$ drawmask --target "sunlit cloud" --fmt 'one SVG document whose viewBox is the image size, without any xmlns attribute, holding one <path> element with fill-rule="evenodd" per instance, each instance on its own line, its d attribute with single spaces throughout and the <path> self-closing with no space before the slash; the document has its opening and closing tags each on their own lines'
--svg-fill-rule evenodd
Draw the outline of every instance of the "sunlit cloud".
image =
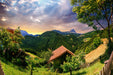
<svg viewBox="0 0 113 75">
<path fill-rule="evenodd" d="M 31 16 L 30 19 L 35 22 L 41 22 L 40 19 L 36 18 L 33 18 L 33 16 Z"/>
<path fill-rule="evenodd" d="M 7 21 L 7 20 L 4 16 L 3 18 L 2 16 L 1 21 Z"/>
<path fill-rule="evenodd" d="M 11 4 L 13 7 L 15 5 L 17 1 L 12 1 Z"/>
<path fill-rule="evenodd" d="M 22 4 L 26 2 L 27 1 L 23 0 L 21 0 L 17 3 Z"/>
<path fill-rule="evenodd" d="M 10 9 L 9 8 L 5 8 L 6 11 L 10 11 Z"/>
</svg>

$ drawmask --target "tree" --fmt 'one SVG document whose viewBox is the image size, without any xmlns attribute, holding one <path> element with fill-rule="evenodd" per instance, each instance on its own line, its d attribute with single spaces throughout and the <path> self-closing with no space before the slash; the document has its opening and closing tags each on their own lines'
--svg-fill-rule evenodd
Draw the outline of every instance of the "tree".
<svg viewBox="0 0 113 75">
<path fill-rule="evenodd" d="M 46 51 L 42 51 L 40 54 L 41 59 L 42 58 L 46 61 L 50 60 L 49 59 L 52 55 L 52 51 L 50 50 Z"/>
<path fill-rule="evenodd" d="M 64 72 L 66 72 L 70 71 L 70 75 L 72 75 L 72 70 L 74 70 L 80 67 L 80 65 L 84 64 L 85 60 L 84 59 L 84 53 L 81 53 L 76 56 L 69 57 L 68 55 L 66 58 L 66 62 L 63 63 L 63 65 L 61 65 L 61 69 L 62 68 Z"/>
<path fill-rule="evenodd" d="M 104 29 L 105 29 L 101 22 L 99 21 L 101 20 L 105 20 L 107 22 L 108 30 L 108 35 L 109 43 L 109 47 L 110 49 L 111 38 L 110 40 L 111 35 L 109 34 L 111 34 L 110 30 L 111 26 L 110 28 L 111 20 L 113 25 L 113 16 L 112 18 L 113 13 L 112 15 L 113 11 L 112 13 L 113 7 L 112 9 L 113 5 L 113 1 L 111 0 L 71 0 L 71 4 L 75 7 L 73 7 L 73 13 L 74 11 L 77 15 L 78 21 L 83 22 L 81 23 L 86 23 L 90 26 L 94 28 L 96 30 L 100 29 L 98 28 L 100 27 Z"/>
<path fill-rule="evenodd" d="M 24 38 L 21 34 L 19 29 L 16 29 L 14 33 L 11 33 L 6 30 L 7 29 L 1 28 L 0 29 L 0 37 L 1 45 L 2 45 L 4 50 L 2 51 L 5 53 L 5 57 L 8 58 L 12 57 L 11 54 L 12 56 L 12 52 L 17 52 L 19 50 L 20 46 L 19 44 L 20 44 L 22 39 Z"/>
<path fill-rule="evenodd" d="M 33 71 L 35 66 L 36 66 L 37 62 L 38 59 L 36 58 L 32 58 L 34 57 L 27 56 L 26 58 L 28 65 L 30 68 L 30 75 L 33 75 Z"/>
</svg>

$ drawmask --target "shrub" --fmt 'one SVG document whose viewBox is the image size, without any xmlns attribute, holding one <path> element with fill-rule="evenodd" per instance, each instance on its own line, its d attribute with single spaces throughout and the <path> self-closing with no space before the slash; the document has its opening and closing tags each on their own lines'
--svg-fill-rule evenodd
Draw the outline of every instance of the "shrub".
<svg viewBox="0 0 113 75">
<path fill-rule="evenodd" d="M 93 50 L 97 48 L 102 42 L 100 37 L 97 37 L 93 39 L 92 43 L 88 44 L 90 45 L 85 48 L 85 53 L 88 53 Z"/>
<path fill-rule="evenodd" d="M 98 37 L 93 40 L 94 46 L 94 47 L 98 47 L 102 42 L 100 37 Z"/>
<path fill-rule="evenodd" d="M 63 65 L 61 65 L 61 69 L 62 68 L 64 72 L 69 72 L 70 70 L 70 75 L 72 74 L 72 70 L 74 70 L 80 67 L 80 65 L 84 64 L 85 60 L 84 59 L 84 54 L 82 53 L 78 54 L 80 55 L 69 57 L 68 55 L 66 58 L 66 62 L 63 63 Z"/>
</svg>

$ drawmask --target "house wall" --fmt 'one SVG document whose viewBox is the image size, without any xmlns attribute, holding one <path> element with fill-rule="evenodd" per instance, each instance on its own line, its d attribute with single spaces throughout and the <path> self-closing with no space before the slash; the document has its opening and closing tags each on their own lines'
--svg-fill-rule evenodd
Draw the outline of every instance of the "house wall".
<svg viewBox="0 0 113 75">
<path fill-rule="evenodd" d="M 54 70 L 55 68 L 58 72 L 62 72 L 63 71 L 60 67 L 61 64 L 63 64 L 63 62 L 66 62 L 66 58 L 67 54 L 68 56 L 72 56 L 70 54 L 66 52 L 66 53 L 54 60 L 53 62 Z"/>
</svg>

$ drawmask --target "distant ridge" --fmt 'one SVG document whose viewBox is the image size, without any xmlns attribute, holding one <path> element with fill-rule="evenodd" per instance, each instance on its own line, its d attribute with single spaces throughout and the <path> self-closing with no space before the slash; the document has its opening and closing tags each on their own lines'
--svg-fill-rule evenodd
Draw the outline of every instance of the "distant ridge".
<svg viewBox="0 0 113 75">
<path fill-rule="evenodd" d="M 21 30 L 22 37 L 23 36 L 28 36 L 26 35 L 31 36 L 40 36 L 38 34 L 34 35 L 33 34 L 29 34 L 27 31 Z"/>
<path fill-rule="evenodd" d="M 51 30 L 53 31 L 63 35 L 67 35 L 71 34 L 80 35 L 79 33 L 76 33 L 75 29 L 70 29 L 72 30 L 64 32 L 57 30 Z M 34 34 L 29 34 L 27 31 L 23 30 L 21 30 L 21 34 L 24 36 L 28 35 L 29 36 L 39 36 L 39 34 L 33 35 Z"/>
<path fill-rule="evenodd" d="M 78 33 L 76 33 L 75 29 L 71 29 L 70 31 L 62 32 L 58 30 L 51 30 L 56 32 L 63 35 L 74 34 L 81 35 Z"/>
</svg>

